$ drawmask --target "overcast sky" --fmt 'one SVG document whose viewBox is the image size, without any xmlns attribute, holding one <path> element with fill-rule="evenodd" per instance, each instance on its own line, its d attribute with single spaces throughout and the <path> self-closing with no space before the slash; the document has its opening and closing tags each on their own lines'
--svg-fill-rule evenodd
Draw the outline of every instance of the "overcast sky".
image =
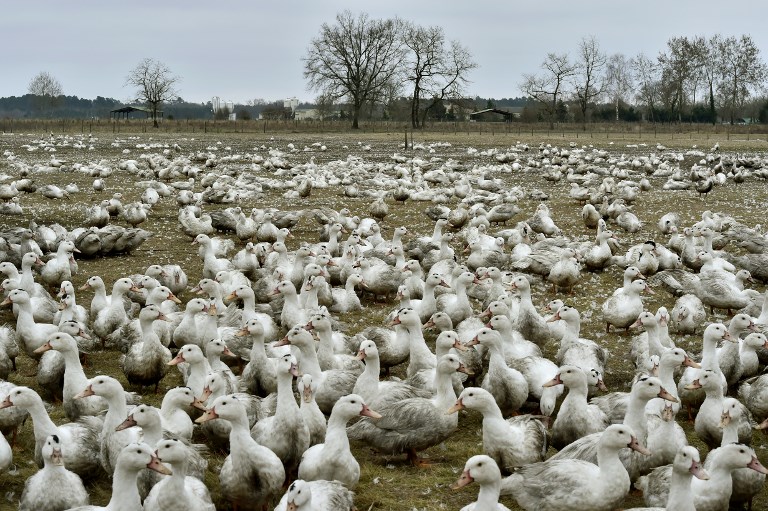
<svg viewBox="0 0 768 511">
<path fill-rule="evenodd" d="M 582 36 L 594 35 L 605 52 L 656 56 L 671 36 L 750 34 L 768 61 L 768 0 L 641 0 L 549 0 L 545 1 L 479 0 L 470 1 L 438 0 L 289 0 L 269 1 L 247 0 L 135 0 L 125 1 L 81 0 L 3 0 L 0 30 L 3 49 L 0 53 L 0 96 L 24 95 L 32 76 L 45 69 L 61 82 L 65 94 L 88 98 L 103 96 L 125 100 L 131 96 L 131 89 L 124 86 L 126 74 L 144 57 L 157 58 L 183 79 L 178 87 L 184 100 L 204 102 L 215 96 L 241 103 L 254 98 L 273 100 L 294 96 L 310 102 L 317 94 L 306 89 L 301 58 L 323 22 L 333 23 L 337 11 L 367 12 L 372 18 L 399 17 L 419 24 L 442 26 L 448 38 L 457 39 L 472 52 L 479 68 L 472 72 L 468 94 L 497 98 L 518 96 L 522 73 L 535 73 L 548 52 L 573 52 Z"/>
</svg>

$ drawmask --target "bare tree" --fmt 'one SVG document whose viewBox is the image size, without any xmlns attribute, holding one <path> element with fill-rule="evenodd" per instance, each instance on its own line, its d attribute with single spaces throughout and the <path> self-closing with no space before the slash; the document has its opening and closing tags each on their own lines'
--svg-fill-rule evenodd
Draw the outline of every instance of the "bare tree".
<svg viewBox="0 0 768 511">
<path fill-rule="evenodd" d="M 695 90 L 698 71 L 698 62 L 695 56 L 696 52 L 691 43 L 686 37 L 674 37 L 667 41 L 667 51 L 659 54 L 658 59 L 661 71 L 662 95 L 662 100 L 666 108 L 681 121 L 690 92 Z"/>
<path fill-rule="evenodd" d="M 134 68 L 126 78 L 125 84 L 136 87 L 137 91 L 135 100 L 147 104 L 150 109 L 154 127 L 158 127 L 157 115 L 162 102 L 174 99 L 179 94 L 175 86 L 181 79 L 173 74 L 165 64 L 150 58 L 145 58 Z"/>
<path fill-rule="evenodd" d="M 570 62 L 567 54 L 561 54 L 549 53 L 541 66 L 544 71 L 541 75 L 523 74 L 523 82 L 520 87 L 523 93 L 540 103 L 550 119 L 550 128 L 554 128 L 554 123 L 558 109 L 558 101 L 564 93 L 566 81 L 575 74 L 575 65 Z"/>
<path fill-rule="evenodd" d="M 600 83 L 600 77 L 607 60 L 606 55 L 601 51 L 600 46 L 594 36 L 589 36 L 582 39 L 579 44 L 578 56 L 575 65 L 574 83 L 575 93 L 582 115 L 583 127 L 586 128 L 587 117 L 587 113 L 590 103 L 592 102 L 603 93 L 604 83 Z"/>
<path fill-rule="evenodd" d="M 347 98 L 352 104 L 352 128 L 358 128 L 361 109 L 370 100 L 381 96 L 382 89 L 393 83 L 403 56 L 398 34 L 400 24 L 399 20 L 371 20 L 365 12 L 355 17 L 347 10 L 337 14 L 335 25 L 324 23 L 321 27 L 319 36 L 312 40 L 304 58 L 304 76 L 309 82 L 308 87 L 334 99 Z"/>
<path fill-rule="evenodd" d="M 721 73 L 719 52 L 722 41 L 721 35 L 717 34 L 708 39 L 702 36 L 695 37 L 691 42 L 692 51 L 706 88 L 710 119 L 713 125 L 717 122 L 717 114 L 715 106 L 715 94 L 714 96 L 715 85 Z"/>
<path fill-rule="evenodd" d="M 36 96 L 35 102 L 41 110 L 49 109 L 55 106 L 59 97 L 62 93 L 62 87 L 59 81 L 52 75 L 46 71 L 42 71 L 32 78 L 28 86 L 28 93 Z"/>
<path fill-rule="evenodd" d="M 446 99 L 457 99 L 462 96 L 463 88 L 468 82 L 468 72 L 477 67 L 469 51 L 457 41 L 446 42 L 443 29 L 437 26 L 429 27 L 407 24 L 403 30 L 403 44 L 408 50 L 405 66 L 406 79 L 413 84 L 413 92 L 411 98 L 411 122 L 413 128 L 423 127 L 427 113 Z M 427 99 L 427 105 L 422 109 L 422 99 Z"/>
<path fill-rule="evenodd" d="M 768 69 L 760 57 L 759 50 L 749 35 L 743 35 L 738 39 L 731 37 L 721 40 L 719 45 L 720 67 L 722 73 L 719 88 L 725 106 L 729 113 L 730 123 L 733 124 L 735 119 L 735 112 L 744 105 L 745 101 L 750 97 L 751 91 L 760 87 L 768 75 Z"/>
<path fill-rule="evenodd" d="M 604 80 L 606 93 L 615 106 L 615 120 L 619 121 L 619 103 L 624 100 L 626 95 L 633 87 L 633 79 L 631 71 L 631 61 L 626 58 L 623 54 L 618 53 L 608 57 L 606 64 L 605 76 Z"/>
<path fill-rule="evenodd" d="M 658 64 L 650 59 L 641 52 L 638 56 L 631 60 L 631 64 L 635 79 L 639 86 L 636 94 L 637 100 L 645 104 L 647 108 L 647 114 L 651 121 L 655 123 L 655 112 L 659 94 L 659 68 Z"/>
</svg>

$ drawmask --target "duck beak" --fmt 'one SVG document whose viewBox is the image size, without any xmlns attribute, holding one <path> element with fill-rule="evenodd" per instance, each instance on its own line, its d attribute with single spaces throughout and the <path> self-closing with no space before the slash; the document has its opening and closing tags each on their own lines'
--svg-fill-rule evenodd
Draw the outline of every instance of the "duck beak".
<svg viewBox="0 0 768 511">
<path fill-rule="evenodd" d="M 642 323 L 640 319 L 638 318 L 635 322 L 630 325 L 629 328 L 638 328 L 642 326 Z"/>
<path fill-rule="evenodd" d="M 161 463 L 159 459 L 155 456 L 152 456 L 152 460 L 147 464 L 147 468 L 149 469 L 165 475 L 171 475 L 172 471 L 167 467 Z"/>
<path fill-rule="evenodd" d="M 312 321 L 309 321 L 306 325 L 305 323 L 304 329 L 308 331 L 312 331 L 314 328 Z"/>
<path fill-rule="evenodd" d="M 228 302 L 235 300 L 237 297 L 236 292 L 234 291 L 225 296 L 223 301 Z"/>
<path fill-rule="evenodd" d="M 604 392 L 608 391 L 608 389 L 603 380 L 601 379 L 599 379 L 596 385 L 596 386 L 599 390 Z"/>
<path fill-rule="evenodd" d="M 286 511 L 297 511 L 298 509 L 298 505 L 294 502 L 296 501 L 288 501 L 286 507 Z"/>
<path fill-rule="evenodd" d="M 454 348 L 460 351 L 468 351 L 468 348 L 457 339 L 456 339 L 453 344 L 453 348 Z"/>
<path fill-rule="evenodd" d="M 559 372 L 553 379 L 543 384 L 542 387 L 550 387 L 558 385 L 563 384 L 563 383 L 560 377 L 560 376 Z"/>
<path fill-rule="evenodd" d="M 291 344 L 290 341 L 287 336 L 285 336 L 274 344 L 275 347 L 277 347 Z"/>
<path fill-rule="evenodd" d="M 700 364 L 696 362 L 686 355 L 682 365 L 694 368 L 701 368 Z"/>
<path fill-rule="evenodd" d="M 298 368 L 299 367 L 295 364 L 291 364 L 290 371 L 289 371 L 292 376 L 294 377 L 298 377 L 300 376 Z"/>
<path fill-rule="evenodd" d="M 60 302 L 57 307 L 59 311 L 63 311 L 66 307 L 66 304 L 64 302 Z"/>
<path fill-rule="evenodd" d="M 205 386 L 199 400 L 201 403 L 206 401 L 210 396 L 212 393 L 212 391 L 209 386 Z"/>
<path fill-rule="evenodd" d="M 706 480 L 710 478 L 709 474 L 704 470 L 703 465 L 700 461 L 692 461 L 691 468 L 690 466 L 689 472 L 699 479 Z"/>
<path fill-rule="evenodd" d="M 399 316 L 397 316 L 390 322 L 390 326 L 398 325 L 402 323 L 401 322 Z"/>
<path fill-rule="evenodd" d="M 422 329 L 425 330 L 426 330 L 435 326 L 435 324 L 432 318 L 430 318 L 427 322 L 422 325 Z"/>
<path fill-rule="evenodd" d="M 181 304 L 182 302 L 181 300 L 172 293 L 170 293 L 167 299 L 177 304 Z"/>
<path fill-rule="evenodd" d="M 195 408 L 206 412 L 206 408 L 201 399 L 195 397 L 192 402 L 191 405 Z"/>
<path fill-rule="evenodd" d="M 225 355 L 236 358 L 238 357 L 227 347 L 226 346 L 222 354 Z"/>
<path fill-rule="evenodd" d="M 185 360 L 182 353 L 177 353 L 179 354 L 166 364 L 171 365 L 176 365 L 180 363 L 185 362 Z"/>
<path fill-rule="evenodd" d="M 366 357 L 365 351 L 363 350 L 359 350 L 356 357 L 357 360 L 364 360 Z"/>
<path fill-rule="evenodd" d="M 753 456 L 750 462 L 747 466 L 747 468 L 749 468 L 763 474 L 768 474 L 768 469 L 765 468 L 755 456 Z"/>
<path fill-rule="evenodd" d="M 95 394 L 92 388 L 92 385 L 89 384 L 87 388 L 74 396 L 74 399 L 78 399 L 86 397 L 95 395 Z"/>
<path fill-rule="evenodd" d="M 474 373 L 465 367 L 463 363 L 460 363 L 459 367 L 457 368 L 457 372 L 461 372 L 466 374 L 470 376 L 472 376 Z"/>
<path fill-rule="evenodd" d="M 667 391 L 662 387 L 659 392 L 657 396 L 668 401 L 674 402 L 678 402 L 678 399 Z"/>
<path fill-rule="evenodd" d="M 702 388 L 702 386 L 699 380 L 697 379 L 684 387 L 687 390 L 694 390 Z"/>
<path fill-rule="evenodd" d="M 457 412 L 460 410 L 466 409 L 466 408 L 461 398 L 459 398 L 453 406 L 446 411 L 446 414 L 449 415 Z"/>
<path fill-rule="evenodd" d="M 726 330 L 723 336 L 722 335 L 722 339 L 734 342 L 739 342 L 736 340 L 734 340 L 730 333 Z"/>
<path fill-rule="evenodd" d="M 249 335 L 249 332 L 247 327 L 245 326 L 235 332 L 234 335 L 237 337 L 243 337 Z"/>
<path fill-rule="evenodd" d="M 442 279 L 438 285 L 442 287 L 445 287 L 450 289 L 451 286 L 446 282 L 443 280 Z"/>
<path fill-rule="evenodd" d="M 62 452 L 60 448 L 54 448 L 51 457 L 51 462 L 55 465 L 59 466 L 63 466 L 64 462 Z"/>
<path fill-rule="evenodd" d="M 1 302 L 0 303 L 2 306 L 8 305 L 13 303 L 10 297 L 7 297 Z"/>
<path fill-rule="evenodd" d="M 303 389 L 302 393 L 302 397 L 305 403 L 310 403 L 312 400 L 312 390 L 311 386 L 305 386 Z"/>
<path fill-rule="evenodd" d="M 382 417 L 382 415 L 370 409 L 367 405 L 363 405 L 362 409 L 360 413 L 361 416 L 366 416 L 370 417 L 374 419 L 378 419 Z"/>
<path fill-rule="evenodd" d="M 547 322 L 553 322 L 558 321 L 561 319 L 560 315 L 560 311 L 559 311 L 555 313 L 551 318 L 547 319 Z"/>
<path fill-rule="evenodd" d="M 195 420 L 196 423 L 201 424 L 208 421 L 215 419 L 219 417 L 215 411 L 215 408 L 210 408 L 212 409 L 207 409 L 204 414 Z"/>
<path fill-rule="evenodd" d="M 170 320 L 166 315 L 161 312 L 160 312 L 157 317 L 156 320 L 163 321 L 170 321 Z"/>
<path fill-rule="evenodd" d="M 768 429 L 768 418 L 756 426 L 755 425 L 755 429 L 762 430 Z M 0 404 L 0 408 L 3 408 L 3 406 L 4 405 Z"/>
<path fill-rule="evenodd" d="M 651 454 L 649 450 L 641 444 L 635 436 L 632 436 L 631 441 L 627 446 L 631 449 L 636 451 L 640 453 L 647 456 Z"/>
<path fill-rule="evenodd" d="M 84 291 L 90 288 L 90 286 L 86 281 L 86 283 L 79 287 L 78 290 L 83 291 Z"/>
<path fill-rule="evenodd" d="M 459 479 L 453 484 L 449 487 L 454 490 L 459 489 L 473 482 L 475 480 L 471 476 L 468 470 L 463 472 Z"/>
<path fill-rule="evenodd" d="M 480 344 L 479 340 L 477 336 L 475 336 L 469 341 L 465 344 L 468 347 Z"/>
<path fill-rule="evenodd" d="M 8 408 L 12 406 L 13 406 L 11 399 L 9 394 L 1 403 L 0 401 L 0 409 Z"/>
<path fill-rule="evenodd" d="M 47 351 L 52 349 L 50 342 L 46 342 L 46 343 L 42 345 L 33 351 L 33 353 L 38 354 L 43 353 Z"/>
<path fill-rule="evenodd" d="M 729 412 L 726 411 L 721 414 L 721 418 L 718 427 L 723 428 L 724 428 L 730 424 L 731 420 L 731 416 Z"/>
<path fill-rule="evenodd" d="M 119 425 L 115 428 L 115 432 L 123 430 L 137 425 L 137 423 L 134 418 L 132 413 Z"/>
<path fill-rule="evenodd" d="M 666 315 L 661 315 L 659 321 L 659 326 L 667 326 L 668 324 L 668 319 Z"/>
<path fill-rule="evenodd" d="M 655 295 L 656 293 L 646 284 L 644 291 L 648 293 L 648 294 Z"/>
</svg>

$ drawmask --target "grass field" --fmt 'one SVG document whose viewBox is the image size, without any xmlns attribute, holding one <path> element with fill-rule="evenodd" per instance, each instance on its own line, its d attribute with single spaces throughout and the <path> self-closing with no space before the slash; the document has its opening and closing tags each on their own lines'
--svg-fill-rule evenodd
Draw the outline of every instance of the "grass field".
<svg viewBox="0 0 768 511">
<path fill-rule="evenodd" d="M 552 217 L 565 235 L 578 240 L 593 240 L 594 232 L 584 227 L 580 216 L 581 206 L 568 198 L 568 183 L 546 181 L 540 171 L 501 173 L 489 149 L 504 151 L 519 140 L 531 145 L 533 157 L 540 142 L 563 146 L 588 142 L 566 135 L 548 139 L 519 135 L 476 136 L 463 134 L 416 134 L 414 150 L 402 148 L 403 134 L 287 134 L 262 136 L 245 134 L 147 134 L 115 136 L 101 132 L 92 142 L 93 150 L 75 148 L 72 144 L 56 146 L 55 156 L 73 164 L 104 160 L 115 170 L 103 192 L 91 191 L 92 176 L 77 172 L 58 172 L 33 175 L 38 185 L 76 183 L 81 190 L 68 200 L 50 201 L 37 194 L 21 198 L 24 214 L 17 217 L 0 217 L 0 230 L 29 224 L 32 219 L 39 224 L 58 222 L 70 230 L 82 224 L 85 208 L 121 190 L 125 203 L 138 199 L 141 192 L 133 184 L 138 178 L 117 171 L 117 162 L 163 149 L 140 149 L 138 143 L 180 144 L 184 154 L 212 150 L 217 154 L 265 154 L 270 147 L 286 151 L 290 142 L 299 150 L 285 155 L 294 165 L 314 161 L 317 165 L 355 155 L 370 163 L 390 162 L 394 152 L 427 160 L 436 157 L 456 160 L 471 169 L 488 169 L 487 177 L 501 177 L 509 186 L 520 186 L 527 192 L 519 204 L 522 211 L 512 223 L 530 217 L 539 202 L 526 197 L 535 188 L 548 194 Z M 448 488 L 458 478 L 468 457 L 481 452 L 480 414 L 461 412 L 458 429 L 450 440 L 425 452 L 435 464 L 429 469 L 416 469 L 407 464 L 404 457 L 385 458 L 362 445 L 352 445 L 362 471 L 356 499 L 357 508 L 365 510 L 459 509 L 476 498 L 476 484 L 455 492 Z M 653 192 L 642 193 L 633 210 L 644 223 L 642 231 L 631 235 L 617 231 L 624 248 L 649 239 L 666 242 L 654 226 L 663 213 L 677 210 L 685 226 L 698 220 L 705 209 L 728 214 L 749 225 L 764 223 L 768 183 L 752 177 L 742 184 L 718 187 L 703 200 L 694 191 L 662 192 L 663 179 L 651 178 Z M 100 275 L 109 286 L 118 278 L 143 271 L 149 264 L 181 264 L 193 284 L 201 278 L 202 262 L 189 238 L 178 229 L 176 200 L 167 197 L 154 207 L 149 220 L 140 226 L 155 234 L 132 255 L 82 261 L 74 283 L 77 288 L 91 275 Z M 605 334 L 599 306 L 621 284 L 621 269 L 613 267 L 601 273 L 584 273 L 575 295 L 565 299 L 582 312 L 582 335 L 606 346 L 611 354 L 604 381 L 611 391 L 627 391 L 634 370 L 627 358 L 630 338 L 623 334 Z M 293 209 L 323 206 L 346 207 L 361 217 L 367 216 L 370 199 L 344 197 L 342 186 L 313 190 L 311 197 L 300 201 L 283 199 L 283 190 L 267 190 L 262 198 L 240 204 L 243 208 L 262 207 Z M 25 480 L 37 470 L 32 459 L 34 441 L 30 423 L 21 428 L 12 472 L 0 474 L 0 510 L 15 509 Z M 657 153 L 656 142 L 681 153 L 697 145 L 706 152 L 713 144 L 712 137 L 698 139 L 693 133 L 690 138 L 660 138 L 646 146 L 647 140 L 589 140 L 594 147 L 607 150 L 612 157 Z M 411 201 L 396 206 L 389 198 L 390 214 L 381 224 L 385 240 L 397 226 L 407 225 L 410 237 L 430 234 L 434 224 L 422 211 L 432 203 Z M 395 304 L 364 303 L 364 311 L 339 317 L 350 336 L 371 324 L 379 324 Z M 22 145 L 33 143 L 37 135 L 0 135 L 0 151 L 12 151 L 21 162 L 46 163 L 52 155 L 41 150 L 29 152 Z M 91 353 L 87 375 L 108 374 L 126 383 L 113 351 Z M 734 137 L 719 141 L 722 153 L 765 154 L 766 141 Z M 206 481 L 219 509 L 229 509 L 224 496 L 219 493 L 218 470 L 226 455 L 217 452 L 212 456 Z M 317 223 L 307 217 L 292 231 L 295 238 L 289 241 L 289 251 L 298 247 L 301 242 L 317 240 Z M 36 388 L 33 362 L 22 354 L 18 372 L 11 375 L 11 382 Z M 111 493 L 110 481 L 103 477 L 90 486 L 91 503 L 105 505 Z M 532 278 L 534 303 L 542 307 L 556 296 L 541 279 Z M 671 309 L 675 299 L 662 291 L 644 300 L 649 311 L 663 305 Z M 755 432 L 752 444 L 764 464 L 768 464 L 766 437 Z M 242 161 L 218 165 L 213 172 L 243 172 L 251 166 L 244 157 Z M 700 338 L 673 336 L 676 342 L 690 352 L 700 352 Z M 162 391 L 183 383 L 178 373 L 171 370 L 161 384 Z M 677 418 L 703 456 L 707 449 L 697 441 L 689 423 Z M 0 174 L 19 177 L 6 158 L 0 161 Z M 764 490 L 755 502 L 755 509 L 768 509 L 768 493 Z M 633 493 L 625 501 L 626 508 L 642 505 L 642 499 Z M 50 414 L 57 423 L 67 421 L 60 407 L 54 407 Z M 301 151 L 315 142 L 322 142 L 328 151 Z M 143 401 L 158 406 L 161 398 L 147 391 Z M 687 155 L 680 165 L 687 169 L 701 157 Z M 90 304 L 91 294 L 84 292 L 77 295 L 79 304 Z M 13 322 L 10 311 L 3 310 L 0 321 Z M 501 501 L 511 509 L 516 509 L 514 500 L 507 498 Z M 726 321 L 725 315 L 709 316 L 708 321 Z M 206 205 L 205 210 L 224 208 L 228 205 Z M 179 297 L 188 301 L 191 292 Z M 53 144 L 64 140 L 55 135 Z M 440 141 L 451 145 L 432 146 Z M 447 205 L 455 208 L 455 199 Z"/>
</svg>

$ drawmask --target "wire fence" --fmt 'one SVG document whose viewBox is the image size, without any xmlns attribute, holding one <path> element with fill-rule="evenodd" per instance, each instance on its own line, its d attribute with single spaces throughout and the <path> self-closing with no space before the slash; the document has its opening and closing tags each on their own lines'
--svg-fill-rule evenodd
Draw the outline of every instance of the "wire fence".
<svg viewBox="0 0 768 511">
<path fill-rule="evenodd" d="M 158 128 L 154 128 L 151 119 L 114 120 L 110 119 L 0 119 L 0 133 L 7 133 L 94 134 L 182 133 L 187 134 L 208 133 L 217 134 L 339 133 L 374 133 L 397 134 L 410 133 L 414 131 L 407 122 L 374 121 L 362 121 L 358 130 L 352 130 L 349 121 L 283 120 L 161 120 Z M 683 123 L 668 124 L 656 123 L 621 123 L 559 124 L 510 122 L 433 122 L 414 132 L 418 134 L 443 133 L 490 136 L 544 137 L 550 139 L 560 137 L 587 141 L 591 139 L 628 140 L 680 139 L 729 140 L 733 137 L 745 140 L 768 140 L 768 125 L 693 124 Z"/>
</svg>

